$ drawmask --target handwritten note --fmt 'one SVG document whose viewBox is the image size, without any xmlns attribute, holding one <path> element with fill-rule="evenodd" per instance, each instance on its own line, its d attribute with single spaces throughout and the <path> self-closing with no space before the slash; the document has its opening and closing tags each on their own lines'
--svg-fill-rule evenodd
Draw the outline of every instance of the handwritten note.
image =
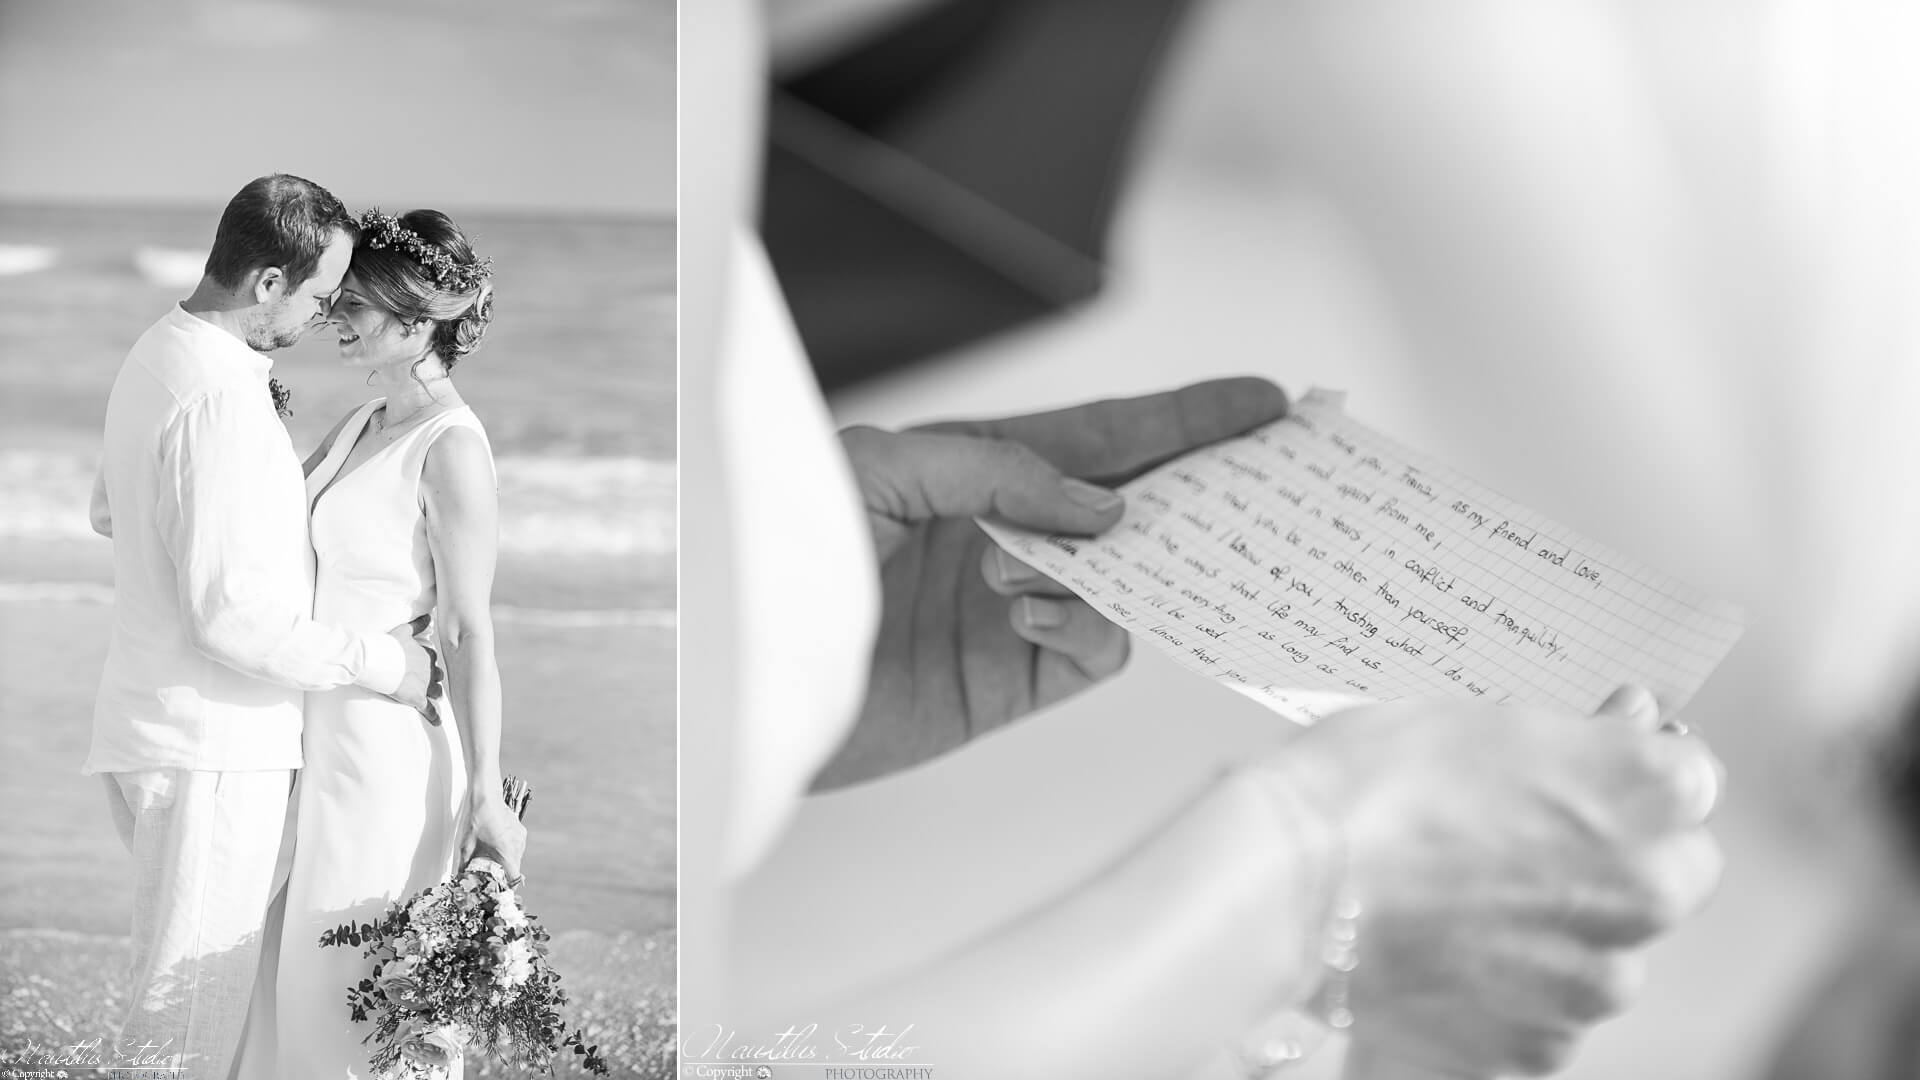
<svg viewBox="0 0 1920 1080">
<path fill-rule="evenodd" d="M 1646 685 L 1670 712 L 1686 703 L 1729 651 L 1743 629 L 1741 612 L 1543 517 L 1346 417 L 1340 396 L 1314 390 L 1281 420 L 1161 466 L 1122 487 L 1128 510 L 1118 526 L 1097 538 L 1053 536 L 982 523 L 1006 550 L 1070 587 L 1108 618 L 1161 648 L 1182 665 L 1248 694 L 1301 723 L 1318 720 L 1330 710 L 1363 701 L 1457 699 L 1554 705 L 1589 712 L 1623 681 Z"/>
</svg>

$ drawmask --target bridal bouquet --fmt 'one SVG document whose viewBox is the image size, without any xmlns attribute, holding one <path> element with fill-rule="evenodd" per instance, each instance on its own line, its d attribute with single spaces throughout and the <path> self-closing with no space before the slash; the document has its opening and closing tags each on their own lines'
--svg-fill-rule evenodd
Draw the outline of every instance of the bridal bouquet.
<svg viewBox="0 0 1920 1080">
<path fill-rule="evenodd" d="M 378 1045 L 369 1062 L 382 1080 L 441 1080 L 471 1044 L 493 1056 L 551 1073 L 554 1055 L 569 1047 L 590 1073 L 607 1074 L 608 1068 L 595 1047 L 586 1045 L 578 1029 L 569 1030 L 559 1014 L 567 998 L 547 960 L 548 933 L 521 908 L 500 864 L 484 858 L 471 861 L 453 880 L 428 888 L 406 901 L 393 903 L 377 923 L 341 926 L 321 936 L 321 946 L 359 946 L 374 963 L 370 976 L 347 990 L 351 1019 L 375 1025 L 366 1040 Z M 523 817 L 531 790 L 516 777 L 505 780 L 507 804 Z"/>
</svg>

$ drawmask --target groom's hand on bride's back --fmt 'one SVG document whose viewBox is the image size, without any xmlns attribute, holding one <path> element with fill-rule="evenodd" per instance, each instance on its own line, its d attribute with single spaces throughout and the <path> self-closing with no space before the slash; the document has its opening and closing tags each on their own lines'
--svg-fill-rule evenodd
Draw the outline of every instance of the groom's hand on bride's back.
<svg viewBox="0 0 1920 1080">
<path fill-rule="evenodd" d="M 429 702 L 443 692 L 443 672 L 436 652 L 427 642 L 430 616 L 422 615 L 411 622 L 394 628 L 389 633 L 401 644 L 406 660 L 406 672 L 399 688 L 390 695 L 393 699 L 418 711 L 430 723 L 438 724 L 438 715 Z"/>
<path fill-rule="evenodd" d="M 1163 462 L 1285 415 L 1288 398 L 1264 378 L 1211 380 L 1169 392 L 1002 419 L 942 423 L 898 432 L 852 427 L 840 435 L 871 526 L 882 579 L 883 610 L 865 705 L 856 730 L 815 780 L 815 788 L 836 787 L 896 771 L 949 750 L 1116 673 L 1128 657 L 1128 634 L 1051 580 L 1000 554 L 973 520 L 983 516 L 1030 528 L 1092 536 L 1118 523 L 1125 503 L 1111 488 Z"/>
</svg>

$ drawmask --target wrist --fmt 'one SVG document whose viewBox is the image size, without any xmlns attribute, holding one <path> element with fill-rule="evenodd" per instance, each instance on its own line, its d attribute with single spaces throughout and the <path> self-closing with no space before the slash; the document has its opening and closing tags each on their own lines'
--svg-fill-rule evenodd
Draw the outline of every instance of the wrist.
<svg viewBox="0 0 1920 1080">
<path fill-rule="evenodd" d="M 1360 920 L 1363 910 L 1344 880 L 1335 893 L 1321 937 L 1319 960 L 1323 974 L 1318 988 L 1308 999 L 1304 1009 L 1331 1029 L 1343 1031 L 1351 1027 L 1355 1019 L 1350 983 L 1360 961 Z"/>
<path fill-rule="evenodd" d="M 485 806 L 497 803 L 504 805 L 505 801 L 502 778 L 498 772 L 489 773 L 478 772 L 470 774 L 467 801 L 472 806 Z"/>
<path fill-rule="evenodd" d="M 1297 885 L 1305 902 L 1299 910 L 1307 914 L 1297 933 L 1298 971 L 1304 975 L 1290 1004 L 1296 1006 L 1320 999 L 1326 992 L 1334 969 L 1328 965 L 1330 931 L 1350 903 L 1347 842 L 1341 822 L 1293 769 L 1262 769 L 1262 790 L 1268 804 L 1285 831 L 1291 846 L 1300 853 Z"/>
<path fill-rule="evenodd" d="M 1227 1048 L 1231 1057 L 1249 1075 L 1265 1076 L 1309 1058 L 1323 1042 L 1335 1016 L 1350 1024 L 1345 981 L 1353 951 L 1346 881 L 1346 844 L 1343 825 L 1295 770 L 1271 760 L 1246 770 L 1278 832 L 1278 846 L 1289 854 L 1281 895 L 1268 898 L 1273 910 L 1283 913 L 1288 938 L 1276 960 L 1282 983 L 1259 1023 L 1241 1033 Z"/>
</svg>

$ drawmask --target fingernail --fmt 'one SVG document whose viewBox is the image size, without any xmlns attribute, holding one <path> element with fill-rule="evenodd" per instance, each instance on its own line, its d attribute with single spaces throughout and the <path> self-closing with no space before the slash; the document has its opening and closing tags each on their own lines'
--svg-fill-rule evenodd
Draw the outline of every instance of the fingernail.
<svg viewBox="0 0 1920 1080">
<path fill-rule="evenodd" d="M 1722 770 L 1713 759 L 1700 754 L 1683 766 L 1684 772 L 1676 784 L 1682 793 L 1682 804 L 1690 808 L 1686 821 L 1690 824 L 1708 822 L 1721 801 L 1724 789 Z"/>
<path fill-rule="evenodd" d="M 1710 816 L 1725 799 L 1728 777 L 1725 767 L 1718 757 L 1708 757 L 1703 767 L 1702 783 L 1706 791 L 1707 814 Z"/>
<path fill-rule="evenodd" d="M 1631 718 L 1637 718 L 1657 709 L 1657 703 L 1649 690 L 1636 684 L 1625 684 L 1616 689 L 1601 705 L 1597 711 L 1597 715 L 1613 715 Z"/>
<path fill-rule="evenodd" d="M 1028 565 L 1004 550 L 996 548 L 993 555 L 993 566 L 997 581 L 1001 584 L 1010 586 L 1021 584 L 1036 578 L 1040 574 Z"/>
<path fill-rule="evenodd" d="M 1098 513 L 1107 513 L 1121 506 L 1124 501 L 1120 495 L 1110 490 L 1073 478 L 1066 478 L 1063 482 L 1063 489 L 1069 498 L 1079 505 Z"/>
<path fill-rule="evenodd" d="M 1017 616 L 1021 623 L 1028 628 L 1041 630 L 1057 628 L 1065 623 L 1067 614 L 1066 607 L 1058 601 L 1036 597 L 1022 597 L 1017 603 Z"/>
</svg>

